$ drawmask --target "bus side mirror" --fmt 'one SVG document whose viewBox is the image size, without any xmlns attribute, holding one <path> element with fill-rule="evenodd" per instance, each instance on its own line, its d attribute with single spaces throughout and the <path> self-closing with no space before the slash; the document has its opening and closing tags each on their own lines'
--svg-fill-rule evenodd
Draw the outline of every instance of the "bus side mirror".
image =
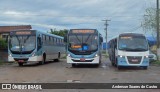
<svg viewBox="0 0 160 92">
<path fill-rule="evenodd" d="M 152 55 L 147 56 L 150 58 L 151 58 L 155 57 Z"/>
<path fill-rule="evenodd" d="M 67 42 L 67 35 L 65 35 L 64 38 L 64 42 Z"/>
<path fill-rule="evenodd" d="M 100 37 L 100 42 L 103 42 L 103 37 Z"/>
<path fill-rule="evenodd" d="M 103 42 L 103 37 L 101 37 L 101 42 Z"/>
</svg>

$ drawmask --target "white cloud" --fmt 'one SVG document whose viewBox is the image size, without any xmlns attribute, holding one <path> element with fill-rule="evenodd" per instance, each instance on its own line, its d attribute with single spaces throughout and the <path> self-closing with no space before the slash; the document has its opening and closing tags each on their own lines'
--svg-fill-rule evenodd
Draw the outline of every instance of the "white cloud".
<svg viewBox="0 0 160 92">
<path fill-rule="evenodd" d="M 10 21 L 0 21 L 0 24 L 4 24 L 7 25 L 5 24 L 10 25 L 26 25 L 39 26 L 44 28 L 53 29 L 55 28 L 60 29 L 67 29 L 67 28 L 63 26 L 51 25 L 44 24 L 36 23 L 30 23 L 24 22 Z"/>
<path fill-rule="evenodd" d="M 104 32 L 104 22 L 100 21 L 107 18 L 111 20 L 108 27 L 109 31 L 110 31 L 109 34 L 113 36 L 121 32 L 125 32 L 126 30 L 130 30 L 140 25 L 141 19 L 144 12 L 145 7 L 150 6 L 151 4 L 155 5 L 155 0 L 103 0 L 33 0 L 35 1 L 29 0 L 1 0 L 0 6 L 0 23 L 1 25 L 6 24 L 29 24 L 43 27 L 48 28 L 58 28 L 56 29 L 62 28 L 60 29 L 67 28 L 67 29 L 74 28 L 97 28 L 105 37 Z"/>
</svg>

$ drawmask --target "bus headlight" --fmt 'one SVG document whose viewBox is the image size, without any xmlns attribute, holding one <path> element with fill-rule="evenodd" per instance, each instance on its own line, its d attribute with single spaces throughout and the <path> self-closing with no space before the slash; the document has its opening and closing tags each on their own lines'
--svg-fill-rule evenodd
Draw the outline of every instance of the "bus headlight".
<svg viewBox="0 0 160 92">
<path fill-rule="evenodd" d="M 123 58 L 126 56 L 118 55 L 118 57 Z"/>
<path fill-rule="evenodd" d="M 12 57 L 11 53 L 10 55 L 9 53 L 9 57 Z"/>
<path fill-rule="evenodd" d="M 70 57 L 70 54 L 68 54 L 68 57 Z"/>
<path fill-rule="evenodd" d="M 94 56 L 97 57 L 99 55 L 97 54 Z"/>
<path fill-rule="evenodd" d="M 145 58 L 149 58 L 148 54 L 146 57 L 145 55 Z"/>
</svg>

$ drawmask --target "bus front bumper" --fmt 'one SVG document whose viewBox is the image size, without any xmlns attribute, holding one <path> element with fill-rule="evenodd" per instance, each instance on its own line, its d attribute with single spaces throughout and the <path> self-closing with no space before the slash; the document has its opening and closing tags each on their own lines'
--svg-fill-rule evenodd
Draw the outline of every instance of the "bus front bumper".
<svg viewBox="0 0 160 92">
<path fill-rule="evenodd" d="M 119 61 L 117 62 L 118 64 L 116 65 L 121 66 L 149 66 L 149 59 L 145 59 L 143 58 L 141 62 L 138 64 L 131 64 L 128 62 L 127 62 L 125 58 L 118 58 L 117 60 Z"/>
<path fill-rule="evenodd" d="M 24 59 L 24 62 L 31 62 L 42 61 L 43 60 L 42 56 L 34 56 L 26 58 L 27 57 L 14 57 L 8 56 L 8 62 L 12 62 L 17 61 L 18 62 L 19 61 L 23 61 Z"/>
<path fill-rule="evenodd" d="M 88 58 L 83 61 L 82 62 L 80 58 L 73 58 L 69 56 L 67 56 L 67 63 L 72 64 L 99 64 L 100 63 L 99 58 L 99 56 L 98 56 L 94 58 Z"/>
</svg>

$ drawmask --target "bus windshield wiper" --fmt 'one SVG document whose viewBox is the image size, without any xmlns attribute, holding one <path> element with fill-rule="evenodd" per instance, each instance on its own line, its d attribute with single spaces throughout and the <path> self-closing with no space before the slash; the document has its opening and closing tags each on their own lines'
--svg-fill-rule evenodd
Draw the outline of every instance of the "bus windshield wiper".
<svg viewBox="0 0 160 92">
<path fill-rule="evenodd" d="M 75 35 L 76 37 L 81 44 L 81 41 L 75 33 Z"/>
<path fill-rule="evenodd" d="M 85 41 L 86 42 L 88 42 L 88 38 L 89 39 L 91 35 L 90 33 Z"/>
<path fill-rule="evenodd" d="M 146 49 L 142 48 L 122 48 L 118 50 L 132 51 L 146 51 Z"/>
<path fill-rule="evenodd" d="M 134 49 L 130 48 L 120 48 L 119 50 L 131 51 L 134 51 Z"/>
<path fill-rule="evenodd" d="M 142 48 L 136 48 L 133 50 L 140 51 L 146 51 L 146 49 Z"/>
</svg>

